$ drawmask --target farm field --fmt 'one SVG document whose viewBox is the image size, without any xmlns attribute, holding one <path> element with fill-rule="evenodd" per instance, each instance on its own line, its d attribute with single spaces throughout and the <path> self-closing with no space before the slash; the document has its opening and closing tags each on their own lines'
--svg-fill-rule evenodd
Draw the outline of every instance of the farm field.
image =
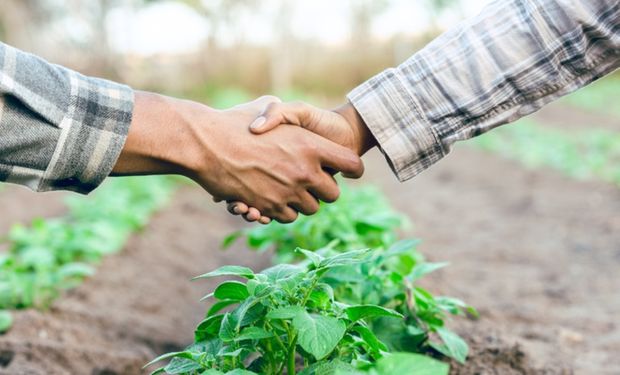
<svg viewBox="0 0 620 375">
<path fill-rule="evenodd" d="M 398 183 L 377 151 L 366 157 L 366 175 L 359 184 L 373 184 L 379 187 L 396 210 L 405 214 L 413 224 L 402 236 L 423 239 L 418 249 L 431 261 L 451 263 L 423 280 L 423 286 L 435 294 L 454 296 L 477 308 L 481 316 L 477 319 L 455 318 L 449 325 L 470 344 L 470 354 L 465 365 L 451 362 L 451 374 L 620 374 L 620 326 L 615 318 L 620 315 L 620 279 L 616 276 L 620 265 L 620 191 L 613 177 L 573 175 L 549 163 L 523 164 L 513 154 L 501 155 L 482 146 L 459 145 L 448 158 L 413 180 L 403 184 Z M 6 334 L 0 335 L 0 374 L 86 374 L 101 375 L 150 373 L 141 367 L 160 354 L 181 349 L 192 342 L 194 326 L 204 318 L 205 304 L 198 300 L 217 285 L 214 280 L 189 281 L 193 277 L 227 264 L 243 265 L 259 271 L 271 265 L 271 256 L 247 250 L 241 240 L 225 251 L 220 250 L 221 241 L 231 232 L 248 227 L 216 205 L 197 187 L 182 185 L 166 206 L 159 210 L 143 230 L 132 235 L 120 253 L 107 256 L 83 284 L 62 294 L 47 310 L 23 310 L 13 313 L 14 324 Z M 62 202 L 64 194 L 38 195 L 7 185 L 0 193 L 3 214 L 0 218 L 0 230 L 6 234 L 13 223 L 63 215 L 67 209 Z M 620 125 L 615 113 L 604 113 L 562 102 L 549 107 L 527 120 L 546 129 L 585 131 L 599 128 L 617 136 Z"/>
</svg>

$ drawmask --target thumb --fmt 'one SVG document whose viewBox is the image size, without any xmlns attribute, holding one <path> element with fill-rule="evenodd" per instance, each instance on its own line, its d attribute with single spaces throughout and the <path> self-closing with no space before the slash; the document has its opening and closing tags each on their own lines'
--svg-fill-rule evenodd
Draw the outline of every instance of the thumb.
<svg viewBox="0 0 620 375">
<path fill-rule="evenodd" d="M 262 134 L 269 131 L 282 124 L 300 126 L 305 128 L 308 125 L 305 120 L 309 117 L 312 107 L 304 103 L 290 103 L 274 102 L 267 105 L 263 112 L 258 116 L 250 126 L 250 131 L 255 134 Z"/>
</svg>

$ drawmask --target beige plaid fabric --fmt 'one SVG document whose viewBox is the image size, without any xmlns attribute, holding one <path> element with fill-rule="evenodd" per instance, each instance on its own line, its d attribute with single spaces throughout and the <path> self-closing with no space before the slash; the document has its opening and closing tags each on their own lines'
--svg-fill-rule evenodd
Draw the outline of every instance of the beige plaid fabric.
<svg viewBox="0 0 620 375">
<path fill-rule="evenodd" d="M 386 70 L 353 90 L 348 97 L 373 133 L 392 168 L 401 181 L 407 180 L 427 168 L 448 153 L 454 142 L 470 138 L 534 112 L 551 101 L 569 93 L 617 69 L 620 65 L 620 0 L 499 0 L 490 4 L 477 16 L 463 22 L 442 35 L 398 67 Z"/>
<path fill-rule="evenodd" d="M 0 181 L 15 183 L 27 186 L 36 191 L 57 190 L 61 189 L 87 193 L 99 185 L 111 172 L 121 151 L 130 125 L 133 106 L 133 91 L 128 87 L 100 79 L 86 77 L 75 72 L 47 62 L 37 57 L 0 43 Z"/>
</svg>

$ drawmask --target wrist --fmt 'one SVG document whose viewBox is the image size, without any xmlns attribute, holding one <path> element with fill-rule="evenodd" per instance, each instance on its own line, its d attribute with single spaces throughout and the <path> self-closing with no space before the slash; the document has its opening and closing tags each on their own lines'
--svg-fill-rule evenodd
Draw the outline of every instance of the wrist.
<svg viewBox="0 0 620 375">
<path fill-rule="evenodd" d="M 369 150 L 377 145 L 377 142 L 372 133 L 366 125 L 364 121 L 353 105 L 349 102 L 335 109 L 334 111 L 342 116 L 350 125 L 355 139 L 356 148 L 354 151 L 358 153 L 360 156 L 364 154 Z"/>
<path fill-rule="evenodd" d="M 191 177 L 200 151 L 199 142 L 192 127 L 192 123 L 187 119 L 184 107 L 196 104 L 156 94 L 136 91 L 135 96 L 135 101 L 132 121 L 124 147 L 113 171 L 113 175 L 168 174 L 178 174 Z"/>
</svg>

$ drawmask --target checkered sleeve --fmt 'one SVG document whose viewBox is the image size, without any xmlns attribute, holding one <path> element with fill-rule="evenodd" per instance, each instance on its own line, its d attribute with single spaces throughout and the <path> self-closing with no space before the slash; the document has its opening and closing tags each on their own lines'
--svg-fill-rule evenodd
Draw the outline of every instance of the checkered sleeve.
<svg viewBox="0 0 620 375">
<path fill-rule="evenodd" d="M 133 92 L 129 87 L 101 79 L 87 77 L 65 68 L 51 64 L 37 57 L 4 44 L 0 43 L 0 181 L 24 185 L 36 191 L 65 190 L 87 193 L 97 187 L 111 172 L 124 144 L 130 124 L 133 108 Z"/>
<path fill-rule="evenodd" d="M 468 139 L 500 125 L 514 121 L 537 110 L 547 103 L 573 91 L 617 69 L 620 65 L 620 0 L 498 0 L 491 3 L 477 16 L 461 23 L 439 37 L 398 67 L 386 70 L 353 90 L 348 97 L 374 135 L 393 170 L 401 181 L 411 178 L 445 156 L 456 141 Z"/>
</svg>

